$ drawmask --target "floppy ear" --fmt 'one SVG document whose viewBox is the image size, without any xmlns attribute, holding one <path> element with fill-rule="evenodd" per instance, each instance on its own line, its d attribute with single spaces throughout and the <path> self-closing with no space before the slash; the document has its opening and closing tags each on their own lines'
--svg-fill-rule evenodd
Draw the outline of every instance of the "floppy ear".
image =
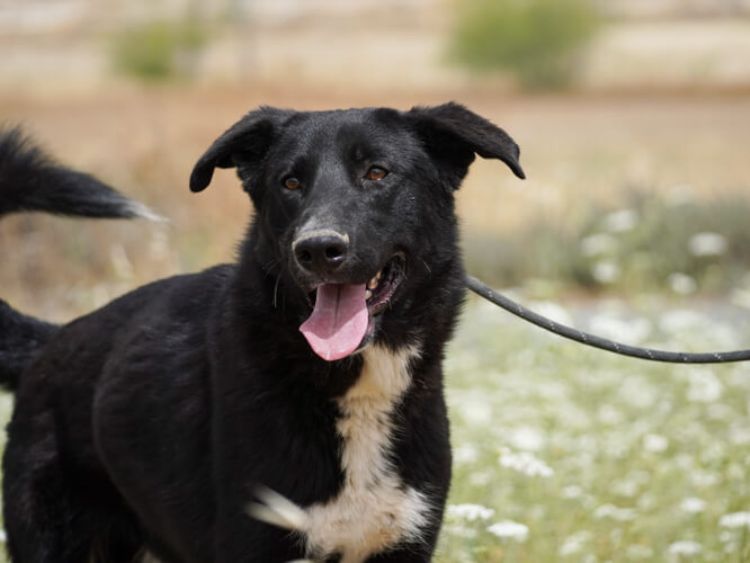
<svg viewBox="0 0 750 563">
<path fill-rule="evenodd" d="M 292 112 L 269 107 L 263 107 L 247 114 L 213 142 L 206 152 L 202 155 L 193 168 L 190 179 L 190 189 L 194 192 L 200 192 L 210 184 L 215 168 L 231 168 L 239 165 L 248 166 L 259 163 L 263 158 L 271 144 L 275 133 Z"/>
<path fill-rule="evenodd" d="M 472 112 L 460 104 L 452 102 L 432 107 L 414 107 L 406 114 L 413 122 L 418 134 L 422 139 L 427 149 L 436 159 L 449 168 L 449 180 L 456 189 L 477 154 L 482 157 L 498 159 L 505 163 L 517 177 L 524 179 L 525 175 L 519 163 L 520 149 L 513 139 L 503 130 L 484 118 Z"/>
</svg>

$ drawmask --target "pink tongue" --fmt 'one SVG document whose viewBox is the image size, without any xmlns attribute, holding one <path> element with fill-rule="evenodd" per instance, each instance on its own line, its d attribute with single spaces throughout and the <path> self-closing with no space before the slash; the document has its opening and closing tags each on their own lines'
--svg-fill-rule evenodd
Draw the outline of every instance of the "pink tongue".
<svg viewBox="0 0 750 563">
<path fill-rule="evenodd" d="M 317 290 L 315 308 L 309 318 L 300 326 L 300 330 L 316 354 L 325 360 L 332 361 L 348 356 L 357 349 L 367 330 L 369 320 L 365 296 L 366 288 L 365 284 L 358 285 L 338 284 L 322 284 Z"/>
</svg>

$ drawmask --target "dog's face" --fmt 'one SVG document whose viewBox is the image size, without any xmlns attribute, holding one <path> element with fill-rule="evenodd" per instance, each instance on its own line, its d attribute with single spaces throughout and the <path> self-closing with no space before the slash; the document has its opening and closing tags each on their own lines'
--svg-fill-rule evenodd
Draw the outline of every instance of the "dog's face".
<svg viewBox="0 0 750 563">
<path fill-rule="evenodd" d="M 518 162 L 518 147 L 504 131 L 459 105 L 447 104 L 432 108 L 415 108 L 406 113 L 384 108 L 318 112 L 298 112 L 266 108 L 251 112 L 216 140 L 196 164 L 191 177 L 191 190 L 200 191 L 209 184 L 215 167 L 235 167 L 256 208 L 257 243 L 253 250 L 271 274 L 309 303 L 301 329 L 314 351 L 328 361 L 346 357 L 374 339 L 393 310 L 407 309 L 431 275 L 439 275 L 448 263 L 457 260 L 453 192 L 458 188 L 476 154 L 502 160 L 522 179 L 523 173 Z"/>
</svg>

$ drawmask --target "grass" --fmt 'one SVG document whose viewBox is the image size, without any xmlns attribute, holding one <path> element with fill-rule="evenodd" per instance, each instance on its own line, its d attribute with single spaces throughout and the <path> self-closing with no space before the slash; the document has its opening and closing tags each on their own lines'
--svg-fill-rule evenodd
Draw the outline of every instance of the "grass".
<svg viewBox="0 0 750 563">
<path fill-rule="evenodd" d="M 540 333 L 486 304 L 470 306 L 447 361 L 449 398 L 455 455 L 451 505 L 475 504 L 490 510 L 452 508 L 442 535 L 439 562 L 637 561 L 750 561 L 750 388 L 750 365 L 715 367 L 668 366 L 627 359 L 595 351 Z M 664 346 L 697 350 L 737 346 L 742 334 L 750 342 L 750 331 L 725 331 L 710 314 L 673 312 L 646 321 L 652 339 Z M 587 320 L 593 326 L 619 322 L 613 313 L 596 313 Z"/>
<path fill-rule="evenodd" d="M 533 329 L 489 305 L 471 301 L 447 359 L 447 388 L 454 448 L 454 480 L 437 563 L 648 561 L 750 561 L 750 380 L 750 365 L 740 364 L 721 367 L 668 366 L 627 359 L 584 348 Z M 750 323 L 728 328 L 709 312 L 672 311 L 641 320 L 640 338 L 660 346 L 698 350 L 734 347 L 750 341 Z M 601 331 L 617 330 L 625 320 L 615 311 L 602 307 L 602 312 L 579 311 L 578 321 Z M 0 405 L 5 417 L 10 410 L 7 397 Z M 557 316 L 577 313 L 558 308 Z"/>
</svg>

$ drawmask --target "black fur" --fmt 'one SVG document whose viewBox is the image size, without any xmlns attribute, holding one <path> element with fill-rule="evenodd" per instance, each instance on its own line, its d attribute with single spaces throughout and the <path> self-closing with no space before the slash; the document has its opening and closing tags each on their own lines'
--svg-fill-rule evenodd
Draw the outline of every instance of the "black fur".
<svg viewBox="0 0 750 563">
<path fill-rule="evenodd" d="M 125 197 L 109 186 L 90 175 L 57 164 L 23 134 L 20 128 L 0 130 L 0 216 L 18 211 L 42 211 L 55 214 L 99 218 L 133 218 L 138 217 L 155 218 L 154 214 L 144 206 Z"/>
<path fill-rule="evenodd" d="M 254 520 L 245 511 L 258 485 L 269 487 L 302 507 L 335 498 L 346 478 L 339 458 L 342 442 L 334 424 L 341 415 L 335 401 L 356 383 L 364 361 L 359 353 L 329 364 L 313 353 L 298 329 L 311 310 L 309 292 L 320 283 L 364 283 L 395 256 L 404 256 L 407 272 L 386 310 L 374 317 L 369 342 L 395 351 L 417 343 L 422 353 L 411 361 L 411 382 L 395 413 L 396 432 L 388 455 L 402 483 L 426 494 L 434 508 L 419 540 L 403 541 L 368 557 L 367 562 L 429 562 L 435 546 L 450 478 L 450 455 L 441 363 L 464 293 L 453 196 L 475 154 L 503 160 L 521 177 L 517 147 L 505 132 L 457 104 L 400 112 L 386 108 L 306 113 L 265 108 L 250 113 L 216 140 L 193 169 L 189 187 L 197 192 L 209 185 L 215 167 L 235 167 L 257 210 L 236 264 L 219 266 L 195 275 L 178 276 L 142 287 L 57 331 L 21 378 L 4 461 L 4 515 L 13 562 L 80 562 L 90 553 L 97 561 L 130 561 L 145 548 L 167 561 L 189 563 L 278 563 L 304 557 L 302 542 L 289 532 Z M 293 243 L 310 225 L 348 234 L 349 245 L 342 263 L 334 271 L 306 270 L 292 252 Z M 390 171 L 381 181 L 367 180 L 368 169 L 375 165 Z M 287 177 L 295 176 L 300 189 L 283 188 Z"/>
<path fill-rule="evenodd" d="M 57 214 L 95 218 L 113 218 L 156 217 L 148 208 L 127 198 L 92 176 L 57 164 L 17 128 L 0 130 L 0 216 L 19 211 L 44 211 Z M 0 385 L 11 390 L 16 389 L 21 372 L 34 358 L 46 342 L 57 331 L 57 326 L 24 315 L 14 310 L 5 302 L 0 299 Z"/>
</svg>

